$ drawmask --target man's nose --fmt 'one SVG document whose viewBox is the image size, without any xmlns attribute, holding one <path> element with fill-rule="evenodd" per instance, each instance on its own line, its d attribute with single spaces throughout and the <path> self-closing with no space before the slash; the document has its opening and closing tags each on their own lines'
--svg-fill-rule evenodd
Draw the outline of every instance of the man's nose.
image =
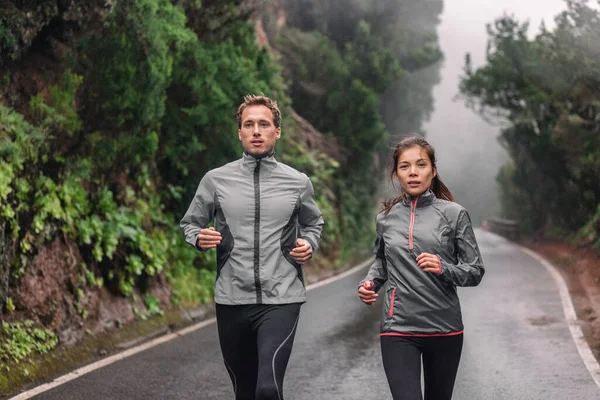
<svg viewBox="0 0 600 400">
<path fill-rule="evenodd" d="M 253 134 L 256 135 L 260 134 L 259 126 L 258 124 L 254 124 L 253 129 Z"/>
</svg>

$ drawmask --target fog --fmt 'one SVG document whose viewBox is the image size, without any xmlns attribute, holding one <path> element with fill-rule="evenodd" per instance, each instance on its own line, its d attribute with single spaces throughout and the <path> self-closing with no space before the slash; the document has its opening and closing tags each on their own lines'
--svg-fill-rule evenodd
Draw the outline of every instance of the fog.
<svg viewBox="0 0 600 400">
<path fill-rule="evenodd" d="M 566 9 L 566 3 L 561 0 L 445 0 L 444 9 L 438 29 L 439 42 L 445 57 L 440 73 L 441 81 L 434 89 L 435 109 L 429 121 L 424 124 L 424 130 L 427 138 L 436 149 L 440 176 L 456 197 L 458 202 L 467 208 L 475 224 L 479 224 L 482 219 L 499 214 L 500 209 L 495 178 L 500 167 L 508 160 L 508 156 L 497 140 L 501 127 L 488 125 L 479 115 L 467 108 L 462 100 L 456 98 L 458 92 L 459 78 L 463 71 L 465 54 L 470 53 L 474 68 L 484 64 L 487 40 L 486 25 L 504 14 L 514 15 L 520 21 L 530 20 L 529 34 L 532 36 L 539 32 L 539 27 L 543 19 L 548 29 L 554 28 L 554 16 Z"/>
</svg>

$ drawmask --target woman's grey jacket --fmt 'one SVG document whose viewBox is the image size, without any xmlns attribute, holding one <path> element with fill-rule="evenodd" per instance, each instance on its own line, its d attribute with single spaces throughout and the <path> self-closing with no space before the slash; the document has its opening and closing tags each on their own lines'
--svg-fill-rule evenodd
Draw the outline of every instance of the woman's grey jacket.
<svg viewBox="0 0 600 400">
<path fill-rule="evenodd" d="M 464 208 L 456 203 L 438 199 L 430 190 L 415 200 L 407 197 L 393 206 L 387 214 L 383 212 L 378 215 L 376 224 L 377 238 L 374 252 L 376 256 L 364 280 L 374 280 L 376 292 L 388 281 L 387 290 L 383 296 L 384 312 L 381 323 L 381 336 L 402 336 L 407 335 L 428 336 L 453 335 L 462 333 L 463 327 L 461 310 L 456 286 L 477 286 L 484 275 L 484 266 L 468 214 Z M 422 252 L 438 255 L 443 269 L 440 274 L 425 272 L 417 265 L 416 258 Z"/>
<path fill-rule="evenodd" d="M 197 248 L 197 239 L 201 229 L 206 228 L 213 219 L 215 230 L 221 233 L 222 241 L 217 247 L 217 276 L 215 284 L 215 303 L 228 305 L 259 304 L 280 304 L 302 302 L 306 300 L 303 269 L 288 253 L 295 247 L 296 238 L 302 238 L 309 242 L 314 252 L 318 249 L 323 223 L 322 215 L 315 201 L 313 187 L 306 175 L 278 161 L 272 156 L 258 159 L 244 153 L 243 158 L 208 172 L 201 180 L 194 198 L 180 224 L 187 242 Z"/>
</svg>

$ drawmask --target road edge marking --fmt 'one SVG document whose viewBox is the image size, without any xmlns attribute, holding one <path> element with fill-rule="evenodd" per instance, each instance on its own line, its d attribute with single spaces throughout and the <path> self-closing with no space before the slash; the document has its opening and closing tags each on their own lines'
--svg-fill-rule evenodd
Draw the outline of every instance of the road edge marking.
<svg viewBox="0 0 600 400">
<path fill-rule="evenodd" d="M 536 252 L 521 245 L 510 242 L 519 247 L 522 251 L 535 259 L 543 265 L 553 278 L 558 288 L 564 313 L 570 333 L 582 360 L 595 383 L 600 389 L 600 365 L 593 354 L 589 345 L 586 340 L 580 325 L 567 285 L 563 277 L 555 266 L 544 257 Z"/>
<path fill-rule="evenodd" d="M 156 346 L 201 329 L 216 322 L 216 318 L 213 317 L 190 326 L 151 340 L 142 344 L 84 366 L 66 374 L 58 377 L 47 383 L 34 387 L 7 400 L 25 400 L 80 377 L 91 372 Z M 369 259 L 339 274 L 307 286 L 306 291 L 313 290 L 349 276 L 370 264 L 373 259 Z"/>
</svg>

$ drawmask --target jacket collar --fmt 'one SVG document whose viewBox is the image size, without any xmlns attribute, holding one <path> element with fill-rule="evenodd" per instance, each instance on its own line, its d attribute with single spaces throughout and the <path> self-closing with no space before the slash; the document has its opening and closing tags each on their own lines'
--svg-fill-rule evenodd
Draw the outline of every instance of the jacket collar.
<svg viewBox="0 0 600 400">
<path fill-rule="evenodd" d="M 253 172 L 259 161 L 261 164 L 261 169 L 265 168 L 265 169 L 269 170 L 275 167 L 278 163 L 274 156 L 274 152 L 266 156 L 261 158 L 257 158 L 245 152 L 244 151 L 242 158 L 242 166 L 245 171 Z"/>
<path fill-rule="evenodd" d="M 412 198 L 405 195 L 402 199 L 403 205 L 407 206 L 411 206 L 411 202 L 414 202 L 416 199 L 416 208 L 419 208 L 431 205 L 436 198 L 435 194 L 429 189 L 428 190 L 416 198 Z"/>
</svg>

